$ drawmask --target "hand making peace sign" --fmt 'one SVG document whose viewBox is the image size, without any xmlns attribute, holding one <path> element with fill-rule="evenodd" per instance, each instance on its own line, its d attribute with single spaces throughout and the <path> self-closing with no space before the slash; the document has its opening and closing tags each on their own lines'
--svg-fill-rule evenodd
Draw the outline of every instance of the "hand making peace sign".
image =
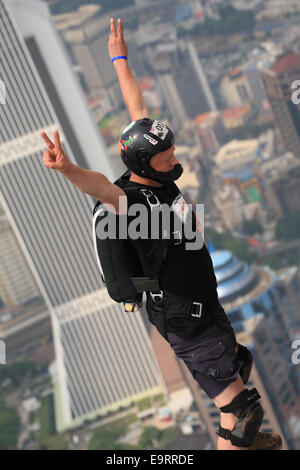
<svg viewBox="0 0 300 470">
<path fill-rule="evenodd" d="M 121 19 L 118 19 L 118 32 L 117 34 L 115 22 L 113 18 L 111 18 L 110 21 L 111 34 L 109 35 L 108 50 L 111 58 L 117 56 L 121 55 L 128 56 L 128 47 L 124 39 L 123 32 L 123 27 Z"/>
<path fill-rule="evenodd" d="M 58 131 L 54 129 L 54 143 L 50 140 L 46 133 L 43 130 L 40 134 L 45 142 L 49 149 L 43 153 L 43 162 L 46 167 L 60 171 L 65 171 L 69 169 L 72 164 L 66 155 L 62 148 L 60 140 Z"/>
</svg>

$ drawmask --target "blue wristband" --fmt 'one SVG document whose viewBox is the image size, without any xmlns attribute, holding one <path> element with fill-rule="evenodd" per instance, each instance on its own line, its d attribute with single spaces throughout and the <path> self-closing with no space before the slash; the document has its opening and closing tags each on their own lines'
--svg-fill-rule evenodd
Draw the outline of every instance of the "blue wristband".
<svg viewBox="0 0 300 470">
<path fill-rule="evenodd" d="M 128 60 L 128 57 L 126 56 L 116 56 L 112 58 L 111 59 L 112 64 L 115 60 L 120 59 L 124 59 Z"/>
</svg>

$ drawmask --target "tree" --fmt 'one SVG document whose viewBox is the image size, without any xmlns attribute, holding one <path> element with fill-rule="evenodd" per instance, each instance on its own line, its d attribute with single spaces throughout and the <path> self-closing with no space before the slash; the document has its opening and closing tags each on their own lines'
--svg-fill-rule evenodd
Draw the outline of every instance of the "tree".
<svg viewBox="0 0 300 470">
<path fill-rule="evenodd" d="M 104 430 L 99 430 L 101 431 L 97 432 L 93 435 L 89 444 L 89 450 L 114 450 L 116 447 L 116 442 L 120 436 L 120 433 L 112 431 L 105 430 L 105 432 L 102 431 Z"/>
<path fill-rule="evenodd" d="M 156 441 L 160 438 L 161 434 L 161 432 L 156 428 L 152 426 L 147 426 L 144 430 L 141 436 L 139 443 L 142 448 L 153 447 L 155 447 Z"/>
<path fill-rule="evenodd" d="M 244 220 L 243 223 L 243 230 L 246 234 L 251 235 L 255 235 L 253 234 L 258 233 L 262 234 L 263 233 L 263 229 L 259 221 L 255 218 L 254 219 L 248 220 Z"/>
<path fill-rule="evenodd" d="M 234 238 L 230 233 L 219 233 L 210 227 L 205 230 L 205 242 L 208 243 L 209 241 L 214 245 L 215 249 L 226 250 L 230 251 L 239 258 L 249 263 L 253 262 L 255 256 L 250 250 L 249 246 L 248 241 Z"/>
<path fill-rule="evenodd" d="M 280 218 L 277 222 L 275 230 L 275 235 L 276 239 L 284 241 L 289 241 L 295 239 L 300 239 L 300 214 L 297 212 L 293 212 L 295 213 L 288 214 Z"/>
<path fill-rule="evenodd" d="M 0 450 L 6 450 L 10 447 L 16 447 L 18 428 L 19 430 L 19 418 L 16 410 L 10 408 L 6 408 L 4 403 L 0 402 Z"/>
<path fill-rule="evenodd" d="M 15 386 L 18 386 L 26 376 L 33 376 L 41 372 L 41 367 L 35 363 L 31 361 L 25 362 L 18 362 L 8 365 L 4 368 L 0 368 L 0 384 L 6 379 L 10 379 Z"/>
</svg>

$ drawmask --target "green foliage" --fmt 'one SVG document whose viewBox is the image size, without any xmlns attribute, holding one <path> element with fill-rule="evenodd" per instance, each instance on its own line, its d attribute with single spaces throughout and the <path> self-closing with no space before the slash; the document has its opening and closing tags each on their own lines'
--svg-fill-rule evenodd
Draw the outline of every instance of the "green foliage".
<svg viewBox="0 0 300 470">
<path fill-rule="evenodd" d="M 89 443 L 89 450 L 113 450 L 117 447 L 115 442 L 122 434 L 122 432 L 106 431 L 105 432 L 101 429 L 93 435 Z"/>
<path fill-rule="evenodd" d="M 155 441 L 159 440 L 161 436 L 162 433 L 156 428 L 152 426 L 148 426 L 147 428 L 146 426 L 142 434 L 139 442 L 142 447 L 146 449 L 146 448 L 151 447 L 155 447 Z"/>
<path fill-rule="evenodd" d="M 180 430 L 176 428 L 174 429 L 168 429 L 163 431 L 156 428 L 152 426 L 149 426 L 144 429 L 139 442 L 139 445 L 144 449 L 148 448 L 166 450 L 170 447 L 170 445 L 176 438 L 180 432 Z"/>
<path fill-rule="evenodd" d="M 91 3 L 102 6 L 101 13 L 105 13 L 123 8 L 126 8 L 134 5 L 134 0 L 122 0 L 120 3 L 120 0 L 92 0 L 94 1 L 88 0 L 66 0 L 62 1 L 60 0 L 55 1 L 57 2 L 49 4 L 52 15 L 58 14 L 67 13 L 77 10 L 81 5 L 91 4 Z"/>
<path fill-rule="evenodd" d="M 120 444 L 115 447 L 115 450 L 144 450 L 141 446 L 137 445 L 138 446 L 127 444 Z"/>
<path fill-rule="evenodd" d="M 262 234 L 263 232 L 263 228 L 258 220 L 254 218 L 255 219 L 249 220 L 244 220 L 243 225 L 243 230 L 246 234 L 251 235 L 255 235 L 253 234 L 258 233 Z"/>
<path fill-rule="evenodd" d="M 17 411 L 11 408 L 6 408 L 4 403 L 0 402 L 0 450 L 6 450 L 10 447 L 16 447 L 18 428 L 19 430 L 19 419 Z"/>
<path fill-rule="evenodd" d="M 264 132 L 269 129 L 274 129 L 275 127 L 274 123 L 270 122 L 263 125 L 252 124 L 248 123 L 247 125 L 238 127 L 234 129 L 232 129 L 229 133 L 228 140 L 236 139 L 240 140 L 247 139 L 256 138 Z"/>
<path fill-rule="evenodd" d="M 26 376 L 29 377 L 33 377 L 42 371 L 41 365 L 40 367 L 34 362 L 29 361 L 27 362 L 17 362 L 10 365 L 6 365 L 6 366 L 0 369 L 0 384 L 6 379 L 11 379 L 13 386 L 18 386 Z"/>
<path fill-rule="evenodd" d="M 239 258 L 249 263 L 254 261 L 255 256 L 250 250 L 249 244 L 248 244 L 247 240 L 237 239 L 233 237 L 228 233 L 223 233 L 221 234 L 210 228 L 206 228 L 205 231 L 205 240 L 207 244 L 209 240 L 214 246 L 217 249 L 229 250 Z"/>
<path fill-rule="evenodd" d="M 289 241 L 295 239 L 300 239 L 300 213 L 294 212 L 295 213 L 288 214 L 280 218 L 277 222 L 275 230 L 275 236 L 277 240 L 285 241 Z"/>
<path fill-rule="evenodd" d="M 48 395 L 43 397 L 41 401 L 41 407 L 37 410 L 36 417 L 40 424 L 40 429 L 38 433 L 38 441 L 44 440 L 51 436 L 55 434 L 55 422 L 54 403 L 54 399 L 53 395 Z"/>
<path fill-rule="evenodd" d="M 163 450 L 168 450 L 173 441 L 175 440 L 180 433 L 180 430 L 177 428 L 173 429 L 166 430 L 163 432 L 159 442 L 159 448 Z"/>
<path fill-rule="evenodd" d="M 283 257 L 276 255 L 278 256 L 273 255 L 275 256 L 269 256 L 265 258 L 263 258 L 260 262 L 260 264 L 269 266 L 271 269 L 275 270 L 275 271 L 280 269 L 283 267 L 282 258 Z"/>
<path fill-rule="evenodd" d="M 40 441 L 40 446 L 41 450 L 68 450 L 69 448 L 68 437 L 67 433 L 61 433 L 50 436 L 47 439 Z"/>
<path fill-rule="evenodd" d="M 137 420 L 136 414 L 131 414 L 126 417 L 103 426 L 97 431 L 93 435 L 89 443 L 89 450 L 111 450 L 119 448 L 116 442 L 122 435 L 126 434 L 128 428 L 131 423 Z"/>
</svg>

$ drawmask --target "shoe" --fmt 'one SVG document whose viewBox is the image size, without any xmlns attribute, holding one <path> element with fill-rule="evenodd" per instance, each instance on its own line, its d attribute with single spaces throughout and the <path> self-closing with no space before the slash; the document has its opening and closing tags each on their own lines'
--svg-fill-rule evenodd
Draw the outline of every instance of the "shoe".
<svg viewBox="0 0 300 470">
<path fill-rule="evenodd" d="M 282 447 L 282 442 L 281 438 L 278 434 L 274 433 L 270 433 L 258 432 L 256 437 L 253 443 L 249 448 L 248 446 L 248 450 L 280 450 Z"/>
</svg>

